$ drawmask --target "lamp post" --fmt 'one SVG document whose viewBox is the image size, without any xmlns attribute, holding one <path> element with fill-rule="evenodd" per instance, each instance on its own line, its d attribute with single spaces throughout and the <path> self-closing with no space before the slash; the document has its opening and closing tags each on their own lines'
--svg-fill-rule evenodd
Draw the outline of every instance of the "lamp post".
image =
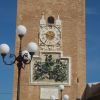
<svg viewBox="0 0 100 100">
<path fill-rule="evenodd" d="M 64 85 L 59 85 L 60 95 L 60 97 L 61 99 L 59 100 L 62 100 L 62 94 L 62 93 L 64 89 Z"/>
<path fill-rule="evenodd" d="M 37 50 L 38 48 L 37 44 L 33 42 L 30 42 L 27 47 L 27 50 L 22 51 L 22 40 L 25 34 L 26 34 L 26 30 L 27 31 L 25 26 L 21 25 L 18 26 L 16 31 L 17 31 L 20 42 L 19 51 L 18 52 L 18 56 L 14 55 L 16 54 L 11 54 L 9 53 L 10 49 L 8 45 L 6 44 L 1 44 L 0 47 L 0 51 L 3 61 L 3 63 L 7 65 L 11 65 L 15 63 L 16 61 L 17 63 L 18 73 L 17 88 L 17 100 L 20 100 L 20 79 L 21 75 L 20 77 L 21 73 L 21 69 L 24 69 L 25 67 L 25 65 L 30 64 L 31 61 L 33 56 Z M 6 61 L 5 59 L 7 54 L 11 55 L 9 57 L 9 61 L 10 59 L 11 57 L 11 60 L 8 64 L 8 60 Z"/>
</svg>

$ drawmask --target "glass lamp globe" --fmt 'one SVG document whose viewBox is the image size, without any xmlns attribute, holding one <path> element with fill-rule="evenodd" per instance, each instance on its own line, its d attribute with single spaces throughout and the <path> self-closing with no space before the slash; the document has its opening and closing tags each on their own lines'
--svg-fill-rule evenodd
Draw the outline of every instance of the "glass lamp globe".
<svg viewBox="0 0 100 100">
<path fill-rule="evenodd" d="M 56 100 L 55 96 L 53 95 L 51 95 L 50 98 L 50 100 Z"/>
<path fill-rule="evenodd" d="M 59 90 L 63 91 L 64 89 L 64 85 L 59 85 Z"/>
<path fill-rule="evenodd" d="M 24 36 L 25 35 L 27 30 L 25 26 L 21 25 L 18 26 L 16 31 L 19 36 Z"/>
<path fill-rule="evenodd" d="M 63 100 L 69 100 L 69 96 L 68 95 L 64 95 L 63 98 Z"/>
<path fill-rule="evenodd" d="M 38 48 L 37 44 L 33 42 L 30 42 L 27 47 L 28 51 L 29 52 L 33 52 L 33 53 L 37 52 Z"/>
<path fill-rule="evenodd" d="M 22 56 L 24 60 L 31 60 L 31 57 L 28 51 L 27 50 L 23 50 L 25 51 L 22 51 Z"/>
<path fill-rule="evenodd" d="M 0 53 L 3 54 L 8 54 L 10 50 L 9 46 L 6 44 L 1 44 L 0 47 Z"/>
</svg>

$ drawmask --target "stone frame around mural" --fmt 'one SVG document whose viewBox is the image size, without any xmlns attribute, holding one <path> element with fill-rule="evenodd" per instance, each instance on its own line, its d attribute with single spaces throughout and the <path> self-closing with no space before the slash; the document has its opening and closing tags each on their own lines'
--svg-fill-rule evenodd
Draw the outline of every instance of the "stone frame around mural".
<svg viewBox="0 0 100 100">
<path fill-rule="evenodd" d="M 48 51 L 46 52 L 41 52 L 40 56 L 34 56 L 32 62 L 31 61 L 30 72 L 30 79 L 29 84 L 32 85 L 58 85 L 63 84 L 69 86 L 71 85 L 71 57 L 64 57 L 62 56 L 62 52 L 60 51 L 61 52 L 56 52 Z M 61 82 L 47 81 L 49 80 L 39 81 L 34 81 L 33 78 L 33 65 L 35 61 L 43 61 L 43 58 L 45 57 L 42 57 L 46 54 L 52 54 L 56 55 L 55 58 L 59 57 L 61 60 L 62 61 L 64 62 L 66 59 L 67 62 L 65 63 L 68 63 L 68 81 Z"/>
</svg>

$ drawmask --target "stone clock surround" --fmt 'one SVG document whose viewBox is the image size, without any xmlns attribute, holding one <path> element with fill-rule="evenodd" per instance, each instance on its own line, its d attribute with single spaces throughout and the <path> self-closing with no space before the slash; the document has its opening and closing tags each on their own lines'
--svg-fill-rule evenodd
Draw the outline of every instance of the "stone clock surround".
<svg viewBox="0 0 100 100">
<path fill-rule="evenodd" d="M 43 13 L 40 20 L 39 34 L 39 38 L 38 38 L 39 40 L 39 44 L 40 50 L 45 51 L 57 51 L 61 50 L 62 40 L 62 22 L 59 16 L 59 14 L 57 18 L 53 17 L 54 16 L 50 16 L 46 19 L 44 15 L 44 13 Z M 50 21 L 52 22 L 49 22 Z"/>
</svg>

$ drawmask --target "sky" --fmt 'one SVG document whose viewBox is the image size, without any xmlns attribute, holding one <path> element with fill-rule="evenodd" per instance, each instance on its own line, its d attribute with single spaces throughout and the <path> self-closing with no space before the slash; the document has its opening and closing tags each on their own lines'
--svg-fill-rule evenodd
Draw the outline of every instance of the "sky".
<svg viewBox="0 0 100 100">
<path fill-rule="evenodd" d="M 100 76 L 99 78 L 100 74 L 100 0 L 86 0 L 86 49 L 87 53 L 86 51 L 87 56 L 86 58 L 87 66 L 86 64 L 87 70 L 87 82 L 97 82 L 99 81 L 100 83 Z"/>
<path fill-rule="evenodd" d="M 86 58 L 87 76 L 87 82 L 91 83 L 92 82 L 100 82 L 100 62 L 99 64 L 100 60 L 100 0 L 86 0 Z M 15 39 L 16 23 L 16 15 L 17 5 L 16 1 L 18 0 L 0 0 L 0 44 L 5 43 L 6 43 L 10 46 L 11 50 L 11 52 L 14 52 L 15 43 Z M 0 56 L 0 100 L 12 100 L 13 81 L 13 66 L 6 66 L 2 63 L 2 59 Z"/>
</svg>

